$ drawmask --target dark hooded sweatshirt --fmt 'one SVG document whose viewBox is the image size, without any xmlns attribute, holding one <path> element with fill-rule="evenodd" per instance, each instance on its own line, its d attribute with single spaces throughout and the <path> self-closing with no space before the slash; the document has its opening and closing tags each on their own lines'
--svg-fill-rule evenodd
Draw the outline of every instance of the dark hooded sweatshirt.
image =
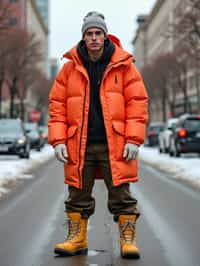
<svg viewBox="0 0 200 266">
<path fill-rule="evenodd" d="M 106 68 L 110 61 L 112 55 L 115 49 L 114 43 L 108 39 L 106 39 L 104 45 L 104 50 L 102 56 L 95 62 L 90 60 L 84 40 L 78 44 L 78 53 L 88 73 L 90 81 L 90 103 L 88 119 L 88 143 L 106 143 L 107 141 L 104 123 L 101 105 L 100 100 L 100 87 L 103 75 Z"/>
</svg>

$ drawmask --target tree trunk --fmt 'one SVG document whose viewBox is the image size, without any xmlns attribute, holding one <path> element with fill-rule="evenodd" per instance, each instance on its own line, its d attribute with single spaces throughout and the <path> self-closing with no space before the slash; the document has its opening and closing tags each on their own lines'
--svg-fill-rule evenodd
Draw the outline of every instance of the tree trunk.
<svg viewBox="0 0 200 266">
<path fill-rule="evenodd" d="M 197 99 L 197 112 L 200 113 L 200 90 L 199 77 L 198 68 L 196 68 L 195 75 L 195 80 Z"/>
<path fill-rule="evenodd" d="M 3 80 L 0 79 L 0 118 L 2 118 L 2 99 L 3 101 L 2 96 L 2 92 Z"/>
<path fill-rule="evenodd" d="M 166 111 L 167 97 L 167 93 L 166 88 L 163 88 L 162 95 L 162 118 L 163 122 L 166 122 L 167 116 Z"/>
<path fill-rule="evenodd" d="M 10 87 L 10 118 L 14 118 L 15 116 L 14 104 L 15 96 L 17 92 L 17 89 L 16 84 L 17 80 L 18 79 L 14 78 L 12 83 Z"/>
<path fill-rule="evenodd" d="M 25 111 L 24 100 L 20 98 L 20 117 L 22 120 L 23 121 L 24 121 Z"/>
</svg>

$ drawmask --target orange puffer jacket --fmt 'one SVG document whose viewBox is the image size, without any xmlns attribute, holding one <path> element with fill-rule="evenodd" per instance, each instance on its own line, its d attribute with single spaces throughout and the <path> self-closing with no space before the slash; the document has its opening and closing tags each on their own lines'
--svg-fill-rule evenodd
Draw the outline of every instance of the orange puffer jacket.
<svg viewBox="0 0 200 266">
<path fill-rule="evenodd" d="M 123 151 L 125 143 L 129 142 L 139 145 L 143 143 L 145 136 L 145 132 L 148 114 L 147 110 L 148 98 L 143 82 L 139 73 L 133 63 L 133 57 L 119 46 L 115 44 L 116 48 L 106 69 L 101 83 L 100 94 L 100 98 L 108 142 L 109 154 L 113 183 L 116 186 L 128 182 L 134 182 L 138 180 L 137 169 L 137 160 L 133 160 L 128 162 L 123 158 Z M 49 113 L 50 117 L 48 125 L 49 129 L 49 143 L 54 146 L 60 143 L 66 143 L 69 157 L 69 162 L 64 165 L 65 179 L 65 183 L 78 188 L 82 189 L 82 175 L 84 164 L 87 137 L 88 115 L 90 100 L 90 84 L 87 72 L 79 58 L 76 46 L 64 55 L 69 60 L 63 67 L 57 77 L 50 93 Z"/>
</svg>

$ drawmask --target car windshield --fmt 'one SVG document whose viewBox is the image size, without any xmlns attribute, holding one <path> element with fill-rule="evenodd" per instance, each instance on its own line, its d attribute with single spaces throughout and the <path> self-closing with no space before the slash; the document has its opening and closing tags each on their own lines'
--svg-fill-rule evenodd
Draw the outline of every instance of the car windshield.
<svg viewBox="0 0 200 266">
<path fill-rule="evenodd" d="M 13 120 L 0 120 L 0 134 L 6 134 L 10 133 L 14 134 L 21 133 L 22 131 L 22 129 L 19 121 Z"/>
<path fill-rule="evenodd" d="M 25 123 L 25 129 L 31 131 L 37 131 L 37 124 L 33 123 Z"/>
<path fill-rule="evenodd" d="M 153 130 L 155 133 L 159 133 L 163 128 L 163 126 L 154 126 L 150 127 L 150 130 Z"/>
<path fill-rule="evenodd" d="M 48 133 L 48 127 L 46 126 L 40 126 L 40 131 L 47 133 Z"/>
<path fill-rule="evenodd" d="M 184 125 L 186 129 L 192 130 L 196 130 L 200 131 L 200 119 L 193 118 L 195 119 L 186 119 Z"/>
<path fill-rule="evenodd" d="M 168 123 L 167 127 L 170 128 L 172 128 L 176 125 L 177 121 L 178 120 L 172 119 L 174 120 L 169 120 Z"/>
</svg>

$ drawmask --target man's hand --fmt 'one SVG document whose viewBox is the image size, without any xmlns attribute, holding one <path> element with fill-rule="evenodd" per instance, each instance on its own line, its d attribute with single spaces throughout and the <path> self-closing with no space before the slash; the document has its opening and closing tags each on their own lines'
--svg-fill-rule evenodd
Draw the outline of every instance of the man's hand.
<svg viewBox="0 0 200 266">
<path fill-rule="evenodd" d="M 59 144 L 55 146 L 54 149 L 56 158 L 60 161 L 64 163 L 67 163 L 68 162 L 67 158 L 68 158 L 67 148 L 65 144 Z"/>
<path fill-rule="evenodd" d="M 131 160 L 135 160 L 137 157 L 139 151 L 139 147 L 137 145 L 129 143 L 127 143 L 126 145 L 125 143 L 124 149 L 123 156 L 127 161 Z"/>
</svg>

